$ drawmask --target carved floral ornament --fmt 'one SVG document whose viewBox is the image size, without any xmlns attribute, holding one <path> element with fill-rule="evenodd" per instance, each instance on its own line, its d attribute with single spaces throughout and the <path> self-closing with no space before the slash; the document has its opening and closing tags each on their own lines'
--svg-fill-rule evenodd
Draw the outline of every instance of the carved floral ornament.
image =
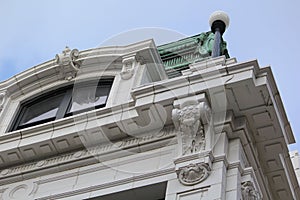
<svg viewBox="0 0 300 200">
<path fill-rule="evenodd" d="M 64 79 L 69 80 L 70 80 L 77 76 L 76 75 L 79 69 L 80 65 L 80 61 L 77 61 L 77 59 L 79 55 L 79 51 L 76 49 L 71 50 L 70 48 L 66 46 L 64 50 L 63 50 L 61 54 L 56 54 L 55 61 L 59 66 L 60 74 Z"/>
<path fill-rule="evenodd" d="M 180 168 L 176 171 L 178 179 L 181 184 L 186 185 L 188 186 L 197 184 L 205 180 L 208 176 L 210 172 L 210 170 L 207 164 L 203 163 L 199 163 L 195 164 L 192 163 L 188 165 Z"/>
<path fill-rule="evenodd" d="M 198 99 L 193 99 L 193 97 L 188 97 L 179 101 L 181 102 L 174 102 L 174 107 L 178 107 L 172 110 L 172 117 L 174 124 L 176 128 L 179 132 L 178 139 L 178 143 L 181 148 L 181 155 L 186 155 L 196 153 L 205 150 L 206 144 L 205 139 L 206 141 L 205 133 L 206 135 L 205 125 L 208 125 L 211 121 L 211 110 L 208 104 L 204 98 Z"/>
</svg>

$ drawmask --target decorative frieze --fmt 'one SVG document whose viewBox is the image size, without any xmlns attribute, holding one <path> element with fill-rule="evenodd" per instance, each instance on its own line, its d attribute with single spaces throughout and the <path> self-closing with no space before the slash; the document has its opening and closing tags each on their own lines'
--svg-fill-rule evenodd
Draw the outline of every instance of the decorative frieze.
<svg viewBox="0 0 300 200">
<path fill-rule="evenodd" d="M 69 47 L 65 47 L 61 54 L 57 54 L 55 58 L 55 62 L 59 65 L 59 72 L 61 77 L 67 80 L 71 80 L 71 79 L 75 78 L 80 66 L 80 61 L 77 61 L 77 59 L 79 55 L 79 51 L 76 49 L 71 50 Z"/>
<path fill-rule="evenodd" d="M 170 127 L 163 128 L 158 134 L 148 135 L 142 136 L 138 138 L 129 138 L 112 143 L 104 144 L 85 149 L 75 152 L 58 156 L 43 160 L 38 161 L 27 164 L 14 167 L 0 171 L 0 178 L 3 177 L 20 174 L 27 172 L 41 169 L 45 168 L 49 168 L 53 166 L 62 165 L 66 163 L 72 162 L 76 163 L 76 160 L 83 159 L 87 159 L 93 156 L 99 156 L 113 152 L 117 151 L 121 151 L 124 149 L 129 150 L 127 149 L 145 144 L 153 143 L 159 140 L 167 140 L 174 137 L 175 133 L 174 128 Z"/>
<path fill-rule="evenodd" d="M 211 111 L 209 106 L 205 98 L 205 95 L 198 95 L 191 97 L 186 97 L 175 101 L 174 104 L 175 109 L 173 109 L 172 113 L 172 117 L 174 124 L 176 128 L 179 132 L 178 139 L 178 144 L 182 147 L 178 147 L 181 149 L 181 155 L 186 155 L 200 152 L 206 149 L 206 136 L 207 128 L 204 127 L 209 124 L 211 120 Z"/>
<path fill-rule="evenodd" d="M 199 163 L 195 164 L 192 163 L 188 165 L 180 168 L 177 170 L 176 171 L 179 182 L 183 184 L 188 186 L 197 184 L 203 181 L 208 177 L 210 170 L 209 166 L 207 164 L 203 163 Z"/>
</svg>

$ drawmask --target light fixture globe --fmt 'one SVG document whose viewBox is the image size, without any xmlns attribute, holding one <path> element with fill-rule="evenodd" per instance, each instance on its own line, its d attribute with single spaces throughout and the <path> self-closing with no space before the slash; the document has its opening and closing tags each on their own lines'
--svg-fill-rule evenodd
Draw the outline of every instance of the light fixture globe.
<svg viewBox="0 0 300 200">
<path fill-rule="evenodd" d="M 209 19 L 209 24 L 211 28 L 212 32 L 215 32 L 217 27 L 220 31 L 222 35 L 225 31 L 227 27 L 228 29 L 229 23 L 229 16 L 223 11 L 216 11 L 212 13 Z"/>
</svg>

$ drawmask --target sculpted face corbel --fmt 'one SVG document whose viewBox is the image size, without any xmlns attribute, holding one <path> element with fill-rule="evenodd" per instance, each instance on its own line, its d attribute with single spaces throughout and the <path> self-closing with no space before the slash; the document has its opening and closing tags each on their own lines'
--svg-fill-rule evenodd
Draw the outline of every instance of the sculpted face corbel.
<svg viewBox="0 0 300 200">
<path fill-rule="evenodd" d="M 122 62 L 123 65 L 122 70 L 120 74 L 122 79 L 127 80 L 131 78 L 133 76 L 134 72 L 135 69 L 134 69 L 137 62 L 136 57 L 136 55 L 129 55 L 131 56 L 127 56 L 123 57 Z"/>
</svg>

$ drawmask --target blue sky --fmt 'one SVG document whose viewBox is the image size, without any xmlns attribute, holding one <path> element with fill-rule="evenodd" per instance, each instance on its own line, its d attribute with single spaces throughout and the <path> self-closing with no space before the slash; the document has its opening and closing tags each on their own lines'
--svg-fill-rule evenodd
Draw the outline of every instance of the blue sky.
<svg viewBox="0 0 300 200">
<path fill-rule="evenodd" d="M 211 13 L 216 10 L 224 10 L 230 15 L 230 26 L 223 36 L 228 44 L 229 53 L 231 57 L 236 57 L 239 62 L 257 59 L 261 67 L 270 65 L 272 69 L 294 133 L 299 144 L 290 146 L 290 149 L 300 149 L 300 125 L 297 120 L 300 112 L 300 106 L 298 102 L 300 82 L 298 60 L 300 53 L 299 21 L 300 17 L 300 1 L 293 0 L 287 1 L 281 0 L 223 1 L 218 0 L 200 1 L 187 0 L 183 1 L 176 0 L 170 1 L 153 0 L 149 1 L 133 0 L 124 1 L 108 0 L 91 0 L 87 1 L 79 0 L 51 0 L 46 1 L 30 0 L 25 1 L 7 0 L 0 0 L 0 81 L 3 81 L 24 70 L 54 58 L 56 54 L 61 52 L 65 46 L 82 50 L 98 46 L 114 35 L 134 29 L 148 27 L 155 27 L 162 29 L 172 30 L 188 36 L 209 30 L 208 19 Z"/>
</svg>

